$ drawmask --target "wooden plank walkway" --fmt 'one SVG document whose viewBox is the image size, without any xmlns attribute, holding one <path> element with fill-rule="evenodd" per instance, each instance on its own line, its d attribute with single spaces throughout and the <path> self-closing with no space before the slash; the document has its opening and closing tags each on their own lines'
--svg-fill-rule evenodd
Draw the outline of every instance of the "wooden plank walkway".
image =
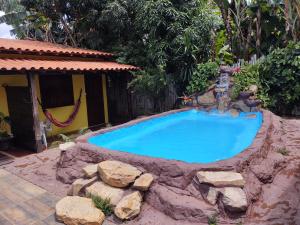
<svg viewBox="0 0 300 225">
<path fill-rule="evenodd" d="M 60 198 L 33 184 L 17 176 L 10 173 L 6 170 L 0 169 L 0 224 L 3 225 L 60 225 L 62 224 L 55 221 L 55 204 Z"/>
</svg>

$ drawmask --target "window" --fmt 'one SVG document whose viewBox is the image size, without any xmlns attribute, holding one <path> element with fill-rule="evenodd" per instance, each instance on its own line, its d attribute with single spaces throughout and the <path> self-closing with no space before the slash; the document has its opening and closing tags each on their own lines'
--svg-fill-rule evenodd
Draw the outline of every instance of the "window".
<svg viewBox="0 0 300 225">
<path fill-rule="evenodd" d="M 64 73 L 58 74 L 41 74 L 39 77 L 40 86 L 41 98 L 42 104 L 44 108 L 52 108 L 65 106 L 74 105 L 73 89 L 72 76 L 68 74 L 62 74 Z"/>
</svg>

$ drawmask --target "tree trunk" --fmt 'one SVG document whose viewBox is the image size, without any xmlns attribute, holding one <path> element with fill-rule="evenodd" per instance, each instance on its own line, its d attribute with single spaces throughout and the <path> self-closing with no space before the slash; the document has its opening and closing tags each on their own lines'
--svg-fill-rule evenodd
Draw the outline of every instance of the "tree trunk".
<svg viewBox="0 0 300 225">
<path fill-rule="evenodd" d="M 290 23 L 289 8 L 289 0 L 284 0 L 284 13 L 286 22 L 285 23 L 285 33 L 286 31 L 285 38 L 286 42 L 288 42 L 290 31 Z"/>
<path fill-rule="evenodd" d="M 261 55 L 261 9 L 259 6 L 257 11 L 256 15 L 257 13 L 256 29 L 256 49 L 257 57 L 259 58 Z"/>
<path fill-rule="evenodd" d="M 225 7 L 225 5 L 223 1 L 224 0 L 219 1 L 221 2 L 218 1 L 216 2 L 217 4 L 220 9 L 222 17 L 225 27 L 228 39 L 227 37 L 227 39 L 229 46 L 230 44 L 231 50 L 233 46 L 232 45 L 232 31 L 230 23 L 230 16 L 229 9 Z"/>
</svg>

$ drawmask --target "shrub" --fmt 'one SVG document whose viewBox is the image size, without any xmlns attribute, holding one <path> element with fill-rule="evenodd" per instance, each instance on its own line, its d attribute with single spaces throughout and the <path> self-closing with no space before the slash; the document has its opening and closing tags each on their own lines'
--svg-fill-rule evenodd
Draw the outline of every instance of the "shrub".
<svg viewBox="0 0 300 225">
<path fill-rule="evenodd" d="M 259 74 L 262 86 L 269 96 L 270 97 L 269 108 L 277 113 L 282 114 L 292 114 L 293 109 L 300 106 L 300 42 L 296 43 L 290 42 L 286 48 L 276 49 L 270 53 L 259 67 Z"/>
<path fill-rule="evenodd" d="M 92 200 L 96 208 L 100 209 L 103 213 L 107 216 L 111 215 L 113 211 L 113 208 L 111 204 L 110 203 L 110 199 L 102 199 L 101 197 L 97 196 L 92 196 Z"/>
<path fill-rule="evenodd" d="M 213 62 L 206 62 L 208 63 L 198 64 L 195 70 L 192 75 L 191 80 L 188 85 L 187 88 L 187 90 L 188 94 L 192 94 L 198 92 L 202 93 L 201 92 L 205 91 L 210 84 L 218 75 L 218 69 L 219 67 L 217 63 Z"/>
<path fill-rule="evenodd" d="M 284 147 L 282 148 L 277 149 L 277 152 L 283 155 L 284 156 L 288 156 L 289 155 L 289 151 Z"/>
<path fill-rule="evenodd" d="M 208 217 L 208 225 L 217 225 L 217 215 L 215 214 L 213 215 Z"/>
<path fill-rule="evenodd" d="M 263 102 L 263 106 L 267 106 L 269 103 L 269 97 L 264 89 L 260 79 L 259 72 L 259 68 L 260 64 L 257 64 L 253 65 L 247 65 L 242 67 L 240 71 L 240 72 L 234 74 L 234 84 L 231 98 L 235 99 L 237 98 L 240 92 L 248 90 L 246 89 L 251 85 L 256 85 L 258 86 L 258 90 L 257 97 Z"/>
</svg>

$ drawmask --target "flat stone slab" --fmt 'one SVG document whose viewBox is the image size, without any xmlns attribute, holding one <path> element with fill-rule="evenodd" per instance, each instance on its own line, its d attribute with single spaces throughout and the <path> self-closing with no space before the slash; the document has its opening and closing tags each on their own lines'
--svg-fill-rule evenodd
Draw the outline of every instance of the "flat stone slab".
<svg viewBox="0 0 300 225">
<path fill-rule="evenodd" d="M 98 170 L 98 165 L 96 164 L 90 164 L 83 168 L 83 171 L 86 177 L 91 178 L 97 176 Z"/>
<path fill-rule="evenodd" d="M 60 200 L 56 205 L 56 218 L 60 221 L 64 222 L 67 225 L 100 225 L 104 222 L 105 217 L 104 213 L 99 209 L 97 209 L 91 199 L 75 196 L 67 196 Z"/>
<path fill-rule="evenodd" d="M 136 179 L 133 185 L 133 188 L 138 189 L 136 190 L 146 191 L 148 190 L 154 179 L 152 174 L 148 173 L 146 173 L 140 176 L 140 177 Z"/>
<path fill-rule="evenodd" d="M 114 211 L 115 215 L 119 218 L 123 220 L 127 220 L 131 219 L 135 217 L 139 214 L 141 210 L 142 200 L 142 195 L 137 191 L 136 191 L 122 198 L 122 199 L 117 205 Z"/>
<path fill-rule="evenodd" d="M 100 197 L 103 199 L 110 199 L 110 203 L 114 206 L 121 200 L 124 194 L 124 190 L 123 190 L 119 188 L 112 187 L 102 182 L 97 182 L 86 188 L 86 195 L 87 197 L 96 196 Z"/>
<path fill-rule="evenodd" d="M 246 211 L 248 204 L 247 205 L 247 200 L 245 192 L 240 188 L 232 187 L 227 187 L 223 190 L 222 194 L 223 193 L 222 201 L 226 209 L 231 212 L 242 212 Z"/>
<path fill-rule="evenodd" d="M 140 176 L 142 172 L 135 167 L 125 163 L 118 161 L 113 161 L 107 160 L 109 161 L 104 161 L 98 164 L 98 171 L 101 178 L 105 183 L 111 186 L 116 187 L 126 187 L 131 183 L 135 182 L 136 177 Z"/>
<path fill-rule="evenodd" d="M 245 181 L 240 173 L 224 171 L 198 171 L 196 175 L 198 179 L 199 183 L 208 184 L 217 187 L 227 187 L 225 186 L 234 187 L 242 187 L 245 185 Z"/>
</svg>

